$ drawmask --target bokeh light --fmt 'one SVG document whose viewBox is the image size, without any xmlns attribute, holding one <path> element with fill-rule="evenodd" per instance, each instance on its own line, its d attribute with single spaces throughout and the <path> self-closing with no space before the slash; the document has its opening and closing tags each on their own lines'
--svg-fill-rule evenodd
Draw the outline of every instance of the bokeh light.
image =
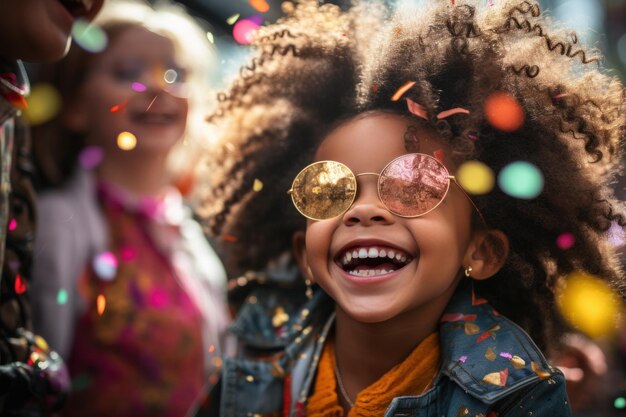
<svg viewBox="0 0 626 417">
<path fill-rule="evenodd" d="M 566 232 L 559 235 L 556 240 L 556 243 L 559 248 L 565 250 L 570 249 L 575 243 L 575 237 L 572 233 Z"/>
<path fill-rule="evenodd" d="M 232 25 L 239 19 L 240 15 L 240 14 L 237 13 L 232 15 L 226 19 L 227 24 Z"/>
<path fill-rule="evenodd" d="M 563 288 L 559 291 L 557 299 L 559 307 L 564 318 L 573 326 L 592 338 L 611 335 L 616 331 L 618 315 L 621 307 L 618 298 L 605 282 L 594 276 L 579 271 L 566 277 Z"/>
<path fill-rule="evenodd" d="M 253 185 L 253 191 L 258 192 L 262 190 L 263 188 L 263 183 L 259 179 L 255 179 Z"/>
<path fill-rule="evenodd" d="M 118 262 L 116 257 L 112 252 L 106 251 L 108 252 L 103 252 L 94 257 L 92 264 L 94 271 L 99 278 L 105 281 L 110 281 L 114 279 L 117 273 Z"/>
<path fill-rule="evenodd" d="M 99 294 L 97 297 L 96 302 L 97 312 L 100 316 L 101 315 L 104 313 L 106 306 L 106 299 L 104 295 L 103 294 Z"/>
<path fill-rule="evenodd" d="M 8 230 L 11 231 L 15 231 L 17 228 L 17 222 L 15 218 L 11 218 L 8 223 Z"/>
<path fill-rule="evenodd" d="M 68 299 L 68 293 L 66 289 L 63 288 L 58 291 L 56 300 L 58 305 L 64 305 L 67 303 Z"/>
<path fill-rule="evenodd" d="M 456 175 L 457 180 L 464 190 L 471 194 L 479 195 L 488 193 L 492 190 L 495 183 L 494 173 L 488 166 L 481 162 L 477 161 L 467 161 L 458 168 Z"/>
<path fill-rule="evenodd" d="M 133 149 L 136 147 L 137 141 L 136 137 L 134 134 L 125 131 L 120 133 L 117 138 L 117 144 L 120 149 L 128 151 Z"/>
<path fill-rule="evenodd" d="M 176 70 L 173 69 L 169 69 L 164 72 L 163 77 L 164 81 L 168 84 L 172 84 L 176 82 L 178 78 L 178 74 Z"/>
<path fill-rule="evenodd" d="M 72 29 L 72 36 L 77 45 L 90 52 L 97 53 L 102 52 L 106 47 L 108 42 L 106 33 L 100 28 L 97 25 L 91 24 L 86 20 L 78 17 L 74 22 Z"/>
<path fill-rule="evenodd" d="M 525 118 L 524 111 L 522 107 L 514 97 L 506 93 L 498 92 L 489 96 L 485 102 L 484 108 L 486 117 L 489 123 L 495 128 L 502 131 L 509 132 L 515 131 L 523 125 Z"/>
<path fill-rule="evenodd" d="M 233 36 L 236 42 L 240 44 L 245 45 L 250 44 L 256 31 L 260 27 L 260 23 L 257 23 L 252 17 L 247 19 L 242 19 L 236 22 L 233 28 Z"/>
<path fill-rule="evenodd" d="M 524 161 L 516 161 L 505 166 L 500 172 L 498 176 L 498 185 L 505 193 L 513 197 L 524 199 L 532 199 L 538 196 L 543 189 L 544 181 L 543 176 L 539 170 L 531 163 Z"/>
<path fill-rule="evenodd" d="M 268 4 L 266 0 L 249 0 L 250 5 L 257 11 L 261 13 L 264 13 L 270 10 L 270 5 Z"/>
<path fill-rule="evenodd" d="M 49 84 L 45 83 L 41 83 L 34 86 L 33 87 L 30 94 L 26 99 L 27 107 L 24 111 L 24 115 L 29 123 L 32 125 L 42 124 L 52 119 L 58 114 L 61 109 L 62 103 L 62 99 L 56 88 Z"/>
<path fill-rule="evenodd" d="M 93 145 L 91 145 L 82 149 L 78 157 L 79 163 L 83 168 L 87 170 L 91 170 L 95 168 L 100 165 L 104 157 L 104 153 L 101 147 Z"/>
<path fill-rule="evenodd" d="M 131 89 L 136 92 L 145 92 L 147 89 L 147 87 L 143 84 L 139 82 L 133 82 L 131 85 Z"/>
</svg>

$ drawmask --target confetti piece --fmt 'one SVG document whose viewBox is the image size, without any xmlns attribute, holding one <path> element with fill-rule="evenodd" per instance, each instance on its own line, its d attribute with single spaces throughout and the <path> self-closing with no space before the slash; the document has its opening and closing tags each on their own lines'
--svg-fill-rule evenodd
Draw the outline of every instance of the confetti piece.
<svg viewBox="0 0 626 417">
<path fill-rule="evenodd" d="M 118 262 L 117 259 L 113 253 L 108 251 L 99 254 L 95 256 L 92 262 L 92 266 L 97 276 L 104 281 L 110 281 L 114 279 L 117 273 Z"/>
<path fill-rule="evenodd" d="M 395 92 L 391 98 L 391 101 L 398 101 L 406 91 L 407 91 L 417 82 L 413 81 L 408 81 Z"/>
<path fill-rule="evenodd" d="M 438 119 L 442 119 L 457 114 L 470 114 L 469 110 L 463 108 L 457 107 L 458 108 L 454 108 L 440 112 L 436 117 Z"/>
<path fill-rule="evenodd" d="M 133 248 L 129 246 L 125 246 L 121 247 L 119 252 L 120 254 L 120 259 L 123 261 L 128 262 L 134 260 L 136 257 L 136 250 Z"/>
<path fill-rule="evenodd" d="M 626 231 L 615 221 L 613 221 L 607 233 L 609 243 L 615 247 L 619 247 L 623 246 L 626 242 Z"/>
<path fill-rule="evenodd" d="M 68 299 L 68 294 L 67 290 L 62 288 L 58 291 L 56 299 L 58 305 L 64 305 L 67 303 Z"/>
<path fill-rule="evenodd" d="M 131 89 L 136 92 L 145 92 L 147 89 L 147 87 L 143 84 L 139 82 L 133 82 L 131 85 Z"/>
<path fill-rule="evenodd" d="M 270 6 L 267 2 L 266 0 L 249 0 L 250 5 L 256 10 L 261 13 L 264 13 L 270 10 Z"/>
<path fill-rule="evenodd" d="M 574 327 L 593 338 L 612 335 L 616 332 L 618 316 L 622 306 L 617 295 L 611 289 L 608 285 L 599 278 L 582 272 L 576 272 L 567 276 L 557 295 L 557 304 L 564 318 Z"/>
<path fill-rule="evenodd" d="M 253 190 L 254 192 L 258 192 L 262 190 L 263 186 L 263 184 L 260 180 L 256 179 L 255 178 L 253 186 Z"/>
<path fill-rule="evenodd" d="M 113 113 L 120 111 L 124 111 L 126 109 L 127 101 L 128 100 L 124 100 L 122 103 L 115 105 L 110 108 L 110 112 Z"/>
<path fill-rule="evenodd" d="M 227 24 L 232 25 L 239 19 L 240 15 L 241 14 L 236 14 L 232 15 L 226 19 Z"/>
<path fill-rule="evenodd" d="M 482 342 L 491 336 L 494 340 L 496 337 L 496 332 L 500 330 L 500 326 L 499 325 L 495 325 L 490 328 L 484 332 L 477 338 L 476 343 L 478 344 Z"/>
<path fill-rule="evenodd" d="M 495 360 L 497 357 L 496 353 L 494 352 L 492 348 L 488 347 L 490 348 L 487 348 L 485 355 L 484 355 L 486 359 L 487 359 L 490 361 L 495 361 Z"/>
<path fill-rule="evenodd" d="M 213 36 L 212 32 L 208 32 L 207 31 L 206 36 L 208 40 L 211 44 L 214 44 L 214 34 Z"/>
<path fill-rule="evenodd" d="M 456 416 L 457 417 L 464 417 L 469 415 L 469 410 L 466 406 L 462 405 L 458 410 Z"/>
<path fill-rule="evenodd" d="M 464 163 L 458 168 L 456 175 L 457 180 L 464 190 L 471 194 L 478 195 L 486 194 L 493 189 L 495 182 L 495 177 L 493 171 L 485 164 L 479 161 L 472 160 Z"/>
<path fill-rule="evenodd" d="M 485 304 L 487 303 L 487 300 L 483 298 L 477 297 L 474 289 L 472 285 L 472 305 L 475 306 Z"/>
<path fill-rule="evenodd" d="M 506 352 L 502 352 L 501 351 L 500 356 L 506 359 L 512 359 L 513 356 L 510 353 Z"/>
<path fill-rule="evenodd" d="M 17 274 L 15 278 L 14 288 L 17 295 L 20 295 L 26 292 L 26 283 L 20 274 Z"/>
<path fill-rule="evenodd" d="M 151 101 L 147 107 L 146 110 L 147 113 L 151 108 L 156 100 L 158 96 L 155 96 Z"/>
<path fill-rule="evenodd" d="M 11 218 L 8 224 L 8 230 L 11 231 L 15 231 L 17 228 L 17 222 L 15 218 Z"/>
<path fill-rule="evenodd" d="M 228 234 L 222 236 L 222 240 L 229 242 L 236 242 L 238 240 L 236 236 Z"/>
<path fill-rule="evenodd" d="M 53 85 L 42 83 L 34 86 L 31 91 L 30 95 L 26 98 L 27 106 L 24 110 L 24 114 L 30 125 L 37 125 L 45 123 L 57 116 L 62 106 L 62 98 L 58 91 Z"/>
<path fill-rule="evenodd" d="M 544 379 L 550 376 L 550 373 L 540 368 L 538 364 L 535 363 L 537 362 L 532 361 L 531 364 L 531 369 L 542 379 Z"/>
<path fill-rule="evenodd" d="M 260 25 L 251 19 L 242 19 L 235 24 L 233 28 L 233 37 L 237 43 L 244 45 L 250 44 L 252 42 L 254 35 L 256 31 Z"/>
<path fill-rule="evenodd" d="M 526 364 L 524 360 L 520 357 L 516 355 L 515 355 L 510 360 L 515 369 L 519 369 L 523 368 Z"/>
<path fill-rule="evenodd" d="M 465 363 L 467 359 L 467 357 L 468 356 L 464 355 L 460 357 L 459 360 L 460 362 Z"/>
<path fill-rule="evenodd" d="M 505 193 L 513 197 L 521 199 L 531 199 L 535 198 L 542 192 L 544 184 L 544 179 L 542 174 L 539 169 L 529 162 L 523 161 L 517 161 L 509 164 L 502 169 L 498 176 L 498 185 Z"/>
<path fill-rule="evenodd" d="M 122 132 L 118 135 L 117 140 L 117 144 L 120 149 L 125 150 L 131 150 L 135 148 L 136 146 L 137 141 L 136 136 L 129 132 Z"/>
<path fill-rule="evenodd" d="M 477 317 L 478 316 L 474 314 L 470 314 L 466 315 L 461 313 L 447 313 L 449 314 L 445 314 L 441 317 L 440 322 L 444 322 L 465 321 L 475 321 Z"/>
<path fill-rule="evenodd" d="M 465 334 L 470 335 L 474 335 L 479 333 L 480 331 L 480 327 L 474 323 L 466 322 L 464 325 L 464 330 Z"/>
<path fill-rule="evenodd" d="M 433 153 L 434 158 L 436 159 L 443 164 L 444 162 L 444 151 L 441 149 L 437 149 L 439 150 L 435 150 Z"/>
<path fill-rule="evenodd" d="M 87 170 L 91 170 L 95 168 L 100 165 L 104 157 L 104 153 L 101 147 L 93 145 L 83 148 L 81 151 L 78 158 L 79 159 L 79 163 L 83 168 Z"/>
<path fill-rule="evenodd" d="M 414 115 L 426 120 L 428 120 L 428 113 L 426 108 L 417 103 L 408 98 L 406 98 L 407 106 L 408 110 Z"/>
<path fill-rule="evenodd" d="M 506 368 L 502 371 L 487 374 L 483 377 L 482 381 L 493 385 L 500 386 L 505 386 L 508 378 L 508 368 Z"/>
<path fill-rule="evenodd" d="M 34 338 L 35 345 L 41 350 L 45 352 L 49 351 L 49 346 L 45 339 L 42 337 L 38 335 L 35 335 Z"/>
<path fill-rule="evenodd" d="M 285 312 L 283 308 L 279 306 L 280 307 L 276 307 L 274 311 L 274 315 L 272 319 L 272 325 L 275 327 L 279 327 L 281 326 L 289 320 L 289 315 Z"/>
<path fill-rule="evenodd" d="M 523 125 L 525 118 L 524 111 L 522 107 L 514 97 L 506 93 L 494 93 L 485 100 L 484 110 L 487 120 L 496 129 L 506 132 L 512 132 L 518 129 Z"/>
<path fill-rule="evenodd" d="M 372 92 L 375 93 L 376 93 L 378 88 L 376 84 L 373 84 L 371 88 L 372 88 Z"/>
<path fill-rule="evenodd" d="M 210 352 L 208 353 L 213 353 L 215 350 L 215 346 L 216 345 L 212 344 L 209 347 L 208 351 Z"/>
<path fill-rule="evenodd" d="M 101 52 L 106 48 L 108 41 L 106 33 L 99 27 L 82 18 L 78 18 L 74 22 L 72 29 L 72 35 L 74 42 L 87 51 L 95 53 Z"/>
<path fill-rule="evenodd" d="M 566 250 L 570 248 L 574 245 L 575 241 L 575 236 L 571 233 L 566 233 L 568 232 L 564 233 L 563 233 L 558 236 L 556 242 L 557 246 L 561 249 Z"/>
<path fill-rule="evenodd" d="M 96 301 L 97 311 L 98 315 L 102 316 L 105 310 L 106 306 L 106 299 L 104 295 L 103 294 L 99 294 Z"/>
</svg>

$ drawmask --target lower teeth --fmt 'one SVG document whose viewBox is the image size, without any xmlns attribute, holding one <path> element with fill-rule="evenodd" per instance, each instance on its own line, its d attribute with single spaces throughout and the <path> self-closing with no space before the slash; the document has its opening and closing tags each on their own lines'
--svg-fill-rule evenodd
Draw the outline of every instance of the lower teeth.
<svg viewBox="0 0 626 417">
<path fill-rule="evenodd" d="M 392 271 L 382 270 L 358 270 L 350 271 L 349 274 L 359 276 L 374 276 L 386 274 L 387 273 Z"/>
</svg>

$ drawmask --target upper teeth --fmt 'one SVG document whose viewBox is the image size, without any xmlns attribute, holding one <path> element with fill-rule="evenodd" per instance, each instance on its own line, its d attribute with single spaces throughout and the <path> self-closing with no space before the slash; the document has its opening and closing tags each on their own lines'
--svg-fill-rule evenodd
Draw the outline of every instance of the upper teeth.
<svg viewBox="0 0 626 417">
<path fill-rule="evenodd" d="M 359 247 L 346 251 L 342 258 L 343 265 L 347 265 L 352 259 L 379 258 L 383 258 L 394 259 L 402 263 L 406 262 L 409 256 L 401 251 L 387 248 L 373 247 Z"/>
</svg>

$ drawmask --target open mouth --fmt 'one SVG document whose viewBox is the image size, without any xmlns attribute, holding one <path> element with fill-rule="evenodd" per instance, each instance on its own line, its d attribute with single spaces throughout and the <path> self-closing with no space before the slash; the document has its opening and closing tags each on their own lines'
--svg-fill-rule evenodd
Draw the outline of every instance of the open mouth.
<svg viewBox="0 0 626 417">
<path fill-rule="evenodd" d="M 60 2 L 71 15 L 75 18 L 87 16 L 91 10 L 94 4 L 94 0 L 59 0 Z"/>
<path fill-rule="evenodd" d="M 356 246 L 350 247 L 339 253 L 336 259 L 337 264 L 346 272 L 351 275 L 364 277 L 368 277 L 382 275 L 401 269 L 412 261 L 413 257 L 400 249 L 381 246 Z"/>
</svg>

